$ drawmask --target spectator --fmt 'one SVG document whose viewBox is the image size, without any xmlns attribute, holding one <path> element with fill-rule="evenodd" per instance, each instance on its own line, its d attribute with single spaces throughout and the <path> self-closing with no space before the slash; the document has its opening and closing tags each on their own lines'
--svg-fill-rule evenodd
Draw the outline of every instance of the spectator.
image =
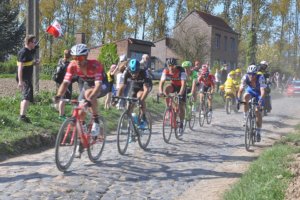
<svg viewBox="0 0 300 200">
<path fill-rule="evenodd" d="M 222 68 L 221 69 L 221 84 L 224 84 L 227 78 L 227 64 L 224 64 Z"/>
<path fill-rule="evenodd" d="M 114 81 L 114 77 L 118 69 L 118 66 L 114 64 L 112 65 L 111 65 L 110 69 L 107 73 L 108 85 L 109 89 L 107 94 L 106 97 L 105 102 L 104 109 L 110 109 L 111 102 L 111 98 L 112 94 Z"/>
<path fill-rule="evenodd" d="M 70 54 L 70 50 L 64 50 L 64 57 L 59 59 L 56 71 L 54 74 L 53 79 L 56 83 L 58 89 L 63 81 L 66 71 L 67 68 L 70 62 L 71 55 Z M 66 119 L 65 112 L 65 103 L 64 101 L 61 101 L 58 103 L 59 119 L 63 120 Z M 67 99 L 71 99 L 72 95 L 72 84 L 69 84 L 69 85 L 65 94 L 63 98 Z M 71 82 L 76 81 L 74 77 Z M 55 104 L 55 106 L 56 108 L 57 104 Z"/>
<path fill-rule="evenodd" d="M 123 96 L 128 94 L 128 86 L 126 86 L 124 90 L 122 90 L 120 89 L 122 84 L 124 83 L 124 73 L 127 66 L 128 61 L 125 60 L 125 61 L 120 62 L 118 65 L 119 70 L 116 79 L 116 84 L 117 96 Z M 119 109 L 123 109 L 125 106 L 125 102 L 124 100 L 120 100 L 117 105 L 118 110 Z"/>
<path fill-rule="evenodd" d="M 218 68 L 216 68 L 215 76 L 216 88 L 217 94 L 219 91 L 219 87 L 221 83 L 221 75 Z"/>
<path fill-rule="evenodd" d="M 141 69 L 145 69 L 149 71 L 150 73 L 151 65 L 150 58 L 148 54 L 143 54 L 142 59 L 140 62 L 140 65 Z"/>
<path fill-rule="evenodd" d="M 194 67 L 192 69 L 193 71 L 197 71 L 198 72 L 201 66 L 200 65 L 200 61 L 196 60 L 195 63 Z"/>
<path fill-rule="evenodd" d="M 39 63 L 39 61 L 35 59 L 35 54 L 36 50 L 38 47 L 36 44 L 36 37 L 33 35 L 29 35 L 25 37 L 25 44 L 23 48 L 18 52 L 17 64 L 18 68 L 17 73 L 17 77 L 16 77 L 18 84 L 18 86 L 22 93 L 22 99 L 20 105 L 20 113 L 19 120 L 27 123 L 31 123 L 31 121 L 26 115 L 27 110 L 29 106 L 29 103 L 34 101 L 33 96 L 33 87 L 32 83 L 33 67 L 34 65 Z"/>
</svg>

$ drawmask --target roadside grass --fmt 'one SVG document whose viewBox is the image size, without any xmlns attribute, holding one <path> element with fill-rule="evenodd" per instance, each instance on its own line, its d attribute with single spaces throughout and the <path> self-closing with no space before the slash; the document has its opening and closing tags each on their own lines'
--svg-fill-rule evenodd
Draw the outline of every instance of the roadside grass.
<svg viewBox="0 0 300 200">
<path fill-rule="evenodd" d="M 300 140 L 300 124 L 296 128 L 296 132 L 289 134 L 274 144 L 272 148 L 265 150 L 259 157 L 256 161 L 251 164 L 249 169 L 242 177 L 239 182 L 234 185 L 231 190 L 227 191 L 224 196 L 224 200 L 236 200 L 245 199 L 249 200 L 262 199 L 283 200 L 285 196 L 285 192 L 291 180 L 294 176 L 289 169 L 289 165 L 293 160 L 291 155 L 300 152 L 300 148 L 294 144 L 299 144 Z"/>
<path fill-rule="evenodd" d="M 35 96 L 35 103 L 30 105 L 27 114 L 27 116 L 31 119 L 32 123 L 28 124 L 18 121 L 21 96 L 19 92 L 15 97 L 4 97 L 0 98 L 0 150 L 0 155 L 15 154 L 38 147 L 42 147 L 44 145 L 39 136 L 46 137 L 49 141 L 43 141 L 48 145 L 53 145 L 55 137 L 62 122 L 58 117 L 58 112 L 53 108 L 51 98 L 55 95 L 50 92 L 41 92 Z M 99 109 L 106 122 L 107 128 L 107 134 L 111 134 L 117 127 L 118 121 L 122 111 L 113 108 L 109 110 L 103 110 L 104 104 L 103 105 L 104 98 L 101 98 L 99 102 Z M 164 103 L 156 103 L 152 97 L 150 97 L 147 102 L 148 108 L 155 120 L 160 120 L 160 114 L 164 108 Z M 72 105 L 66 105 L 66 115 L 71 114 Z M 76 94 L 74 94 L 75 98 Z"/>
</svg>

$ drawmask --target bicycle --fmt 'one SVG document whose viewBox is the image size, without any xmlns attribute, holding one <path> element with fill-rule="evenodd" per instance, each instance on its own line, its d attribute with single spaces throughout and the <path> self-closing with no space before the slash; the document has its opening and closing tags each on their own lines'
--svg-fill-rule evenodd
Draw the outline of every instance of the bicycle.
<svg viewBox="0 0 300 200">
<path fill-rule="evenodd" d="M 208 103 L 208 96 L 211 96 L 212 98 L 212 94 L 209 92 L 204 92 L 203 95 L 204 95 L 203 100 L 204 101 L 200 102 L 199 117 L 199 123 L 200 127 L 203 127 L 205 119 L 206 119 L 207 124 L 210 124 L 212 120 L 212 114 L 209 110 Z"/>
<path fill-rule="evenodd" d="M 137 98 L 114 96 L 112 97 L 114 101 L 118 101 L 120 99 L 122 99 L 128 102 L 127 104 L 127 108 L 125 110 L 121 115 L 118 123 L 117 134 L 117 143 L 118 151 L 122 156 L 126 153 L 128 146 L 128 145 L 131 141 L 135 142 L 137 138 L 140 147 L 144 150 L 146 150 L 151 138 L 152 130 L 152 122 L 150 113 L 149 112 L 145 112 L 146 122 L 144 122 L 145 127 L 143 127 L 141 123 L 142 121 L 141 111 L 141 107 L 139 105 L 138 109 L 138 116 L 136 120 L 132 115 L 132 111 L 134 111 L 134 106 L 135 108 L 137 104 L 139 104 L 139 99 Z"/>
<path fill-rule="evenodd" d="M 249 102 L 249 108 L 248 113 L 246 118 L 245 129 L 245 147 L 248 152 L 250 149 L 250 145 L 254 146 L 256 139 L 256 127 L 257 129 L 256 120 L 256 112 L 255 114 L 258 104 L 258 103 L 255 97 L 252 97 L 250 101 Z M 240 102 L 238 105 L 237 109 L 239 109 L 239 104 L 246 104 L 246 102 Z"/>
<path fill-rule="evenodd" d="M 176 93 L 172 94 L 174 95 L 170 94 L 167 96 L 163 94 L 164 95 L 157 95 L 158 98 L 161 97 L 165 98 L 167 100 L 168 104 L 164 112 L 163 123 L 163 138 L 166 143 L 169 143 L 173 132 L 173 130 L 175 134 L 175 138 L 179 140 L 181 139 L 179 134 L 178 127 L 179 122 L 176 119 L 178 113 L 179 116 L 179 100 L 180 102 L 179 95 Z"/>
<path fill-rule="evenodd" d="M 98 136 L 94 137 L 91 134 L 91 130 L 94 119 L 93 120 L 92 115 L 87 108 L 86 104 L 81 103 L 84 101 L 64 99 L 61 100 L 73 104 L 72 116 L 66 119 L 62 124 L 57 135 L 55 146 L 55 162 L 58 169 L 63 172 L 69 168 L 73 161 L 75 156 L 76 150 L 79 150 L 81 154 L 86 148 L 90 161 L 95 163 L 100 157 L 103 151 L 105 145 L 106 137 L 106 128 L 104 119 L 99 115 L 98 118 L 100 128 L 100 132 Z M 79 111 L 83 111 L 87 113 L 87 118 L 89 122 L 87 125 L 87 130 L 85 130 L 81 121 L 80 120 Z M 77 149 L 78 147 L 79 144 L 79 149 Z"/>
<path fill-rule="evenodd" d="M 233 106 L 235 103 L 235 96 L 233 92 L 235 92 L 231 89 L 226 89 L 225 92 L 224 96 L 225 98 L 225 109 L 227 114 L 231 114 L 232 109 L 234 109 L 235 113 L 236 111 L 237 113 L 236 106 L 233 107 Z"/>
<path fill-rule="evenodd" d="M 195 110 L 196 103 L 194 101 L 194 97 L 192 95 L 188 95 L 186 91 L 186 96 L 185 113 L 185 117 L 183 131 L 184 131 L 188 123 L 189 125 L 190 130 L 195 130 L 193 129 L 195 124 L 196 119 Z"/>
</svg>

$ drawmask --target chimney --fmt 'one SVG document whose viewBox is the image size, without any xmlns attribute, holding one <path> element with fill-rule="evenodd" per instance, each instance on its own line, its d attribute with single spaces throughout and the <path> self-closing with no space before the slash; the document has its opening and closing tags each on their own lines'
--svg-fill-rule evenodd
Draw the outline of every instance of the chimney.
<svg viewBox="0 0 300 200">
<path fill-rule="evenodd" d="M 75 36 L 76 40 L 76 44 L 81 44 L 79 43 L 85 44 L 86 42 L 85 37 L 85 33 L 76 33 Z"/>
</svg>

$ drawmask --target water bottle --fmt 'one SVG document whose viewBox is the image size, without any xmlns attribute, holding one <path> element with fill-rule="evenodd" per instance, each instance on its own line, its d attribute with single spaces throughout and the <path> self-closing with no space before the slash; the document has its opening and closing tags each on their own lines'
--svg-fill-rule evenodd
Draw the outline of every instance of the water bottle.
<svg viewBox="0 0 300 200">
<path fill-rule="evenodd" d="M 132 117 L 134 124 L 138 124 L 138 118 L 137 114 L 133 112 L 132 115 Z"/>
</svg>

